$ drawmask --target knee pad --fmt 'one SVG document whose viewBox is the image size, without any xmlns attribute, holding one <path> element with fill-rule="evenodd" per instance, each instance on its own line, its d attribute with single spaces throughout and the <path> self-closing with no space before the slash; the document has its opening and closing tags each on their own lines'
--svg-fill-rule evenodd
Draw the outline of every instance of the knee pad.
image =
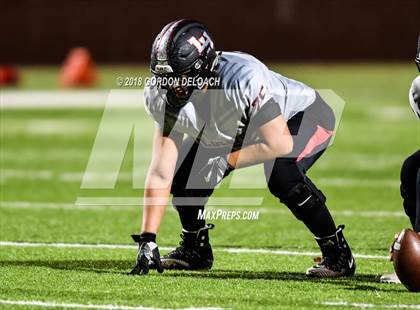
<svg viewBox="0 0 420 310">
<path fill-rule="evenodd" d="M 280 201 L 286 205 L 290 209 L 297 219 L 303 221 L 315 215 L 324 210 L 325 206 L 326 198 L 320 190 L 307 178 L 305 178 L 304 182 L 297 183 L 295 186 L 290 189 L 288 193 L 285 194 L 285 196 L 280 198 Z"/>
</svg>

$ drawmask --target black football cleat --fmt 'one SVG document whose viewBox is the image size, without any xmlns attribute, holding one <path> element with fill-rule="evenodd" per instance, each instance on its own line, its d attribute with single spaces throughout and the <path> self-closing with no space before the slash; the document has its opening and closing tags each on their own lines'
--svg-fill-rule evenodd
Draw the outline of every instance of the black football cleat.
<svg viewBox="0 0 420 310">
<path fill-rule="evenodd" d="M 181 236 L 182 240 L 177 248 L 165 255 L 161 259 L 161 264 L 164 269 L 183 270 L 206 270 L 211 269 L 213 262 L 213 255 L 211 246 L 209 240 L 208 231 L 214 228 L 214 224 L 208 224 L 197 231 L 189 231 L 183 230 Z"/>
<path fill-rule="evenodd" d="M 343 234 L 344 225 L 340 225 L 334 235 L 321 238 L 315 237 L 317 242 L 320 247 L 322 254 L 322 258 L 312 267 L 306 271 L 306 275 L 310 277 L 327 278 L 347 277 L 355 274 L 356 265 L 351 250 Z"/>
</svg>

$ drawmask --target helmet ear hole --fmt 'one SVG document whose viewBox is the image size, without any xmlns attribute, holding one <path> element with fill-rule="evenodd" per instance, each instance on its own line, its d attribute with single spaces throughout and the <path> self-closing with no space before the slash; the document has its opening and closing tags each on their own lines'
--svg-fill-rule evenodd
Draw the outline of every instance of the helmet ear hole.
<svg viewBox="0 0 420 310">
<path fill-rule="evenodd" d="M 203 63 L 204 62 L 200 59 L 198 59 L 195 63 L 194 65 L 194 69 L 199 70 L 201 67 Z"/>
</svg>

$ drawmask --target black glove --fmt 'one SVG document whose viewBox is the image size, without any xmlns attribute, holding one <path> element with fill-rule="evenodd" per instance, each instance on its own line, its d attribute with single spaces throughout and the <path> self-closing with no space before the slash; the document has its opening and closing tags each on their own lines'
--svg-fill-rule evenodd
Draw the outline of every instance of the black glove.
<svg viewBox="0 0 420 310">
<path fill-rule="evenodd" d="M 160 256 L 157 244 L 154 242 L 147 242 L 143 240 L 140 235 L 132 235 L 133 240 L 138 243 L 139 243 L 139 247 L 136 259 L 136 264 L 133 268 L 129 274 L 132 275 L 144 275 L 148 274 L 150 267 L 152 266 L 157 269 L 158 272 L 161 273 L 163 272 L 163 268 L 161 265 Z"/>
<path fill-rule="evenodd" d="M 231 166 L 230 166 L 227 160 L 229 155 L 225 155 L 221 156 L 214 157 L 209 159 L 206 165 L 198 172 L 199 176 L 203 177 L 205 182 L 212 187 L 214 187 L 221 182 L 223 178 L 229 175 L 229 173 L 235 169 Z"/>
</svg>

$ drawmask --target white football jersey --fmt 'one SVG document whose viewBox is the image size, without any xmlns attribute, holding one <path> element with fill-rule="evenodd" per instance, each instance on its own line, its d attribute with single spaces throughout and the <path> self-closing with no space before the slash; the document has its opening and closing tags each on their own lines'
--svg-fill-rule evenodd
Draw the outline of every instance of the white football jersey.
<svg viewBox="0 0 420 310">
<path fill-rule="evenodd" d="M 175 110 L 166 104 L 167 100 L 166 91 L 155 86 L 145 87 L 145 103 L 146 109 L 159 126 L 163 129 L 169 128 L 195 138 L 200 137 L 201 143 L 208 147 L 226 147 L 234 145 L 234 149 L 244 145 L 259 142 L 258 127 L 280 115 L 287 121 L 297 113 L 304 110 L 315 101 L 315 91 L 311 88 L 300 82 L 290 79 L 270 70 L 261 62 L 251 55 L 239 52 L 222 52 L 215 75 L 221 79 L 218 87 L 211 87 L 205 91 L 196 90 L 181 109 Z"/>
</svg>

